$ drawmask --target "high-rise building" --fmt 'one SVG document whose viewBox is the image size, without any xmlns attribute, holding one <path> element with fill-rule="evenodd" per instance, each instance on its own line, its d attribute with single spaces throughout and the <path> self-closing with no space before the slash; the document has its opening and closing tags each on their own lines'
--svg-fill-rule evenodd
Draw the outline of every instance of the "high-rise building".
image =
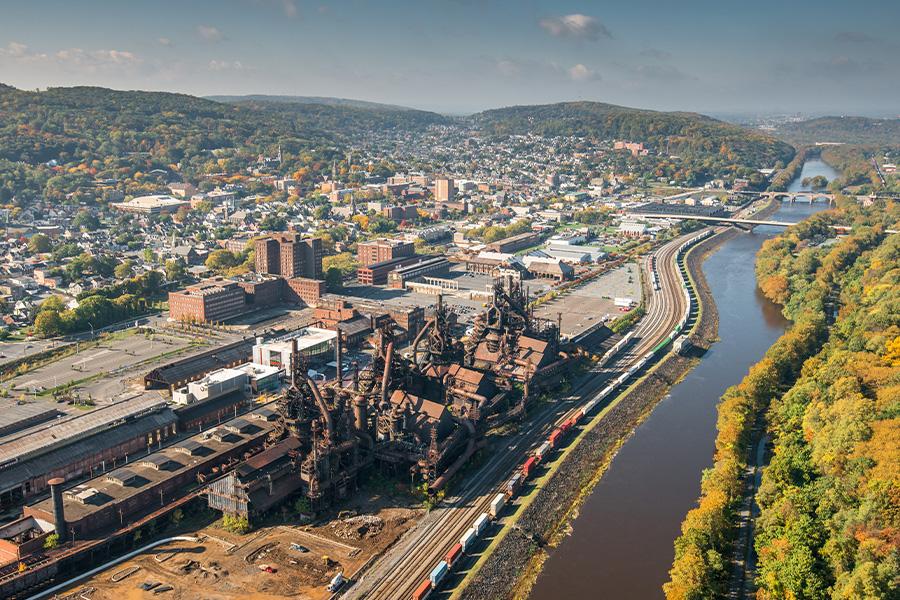
<svg viewBox="0 0 900 600">
<path fill-rule="evenodd" d="M 299 238 L 296 234 L 288 233 L 275 235 L 255 241 L 255 250 L 256 272 L 261 273 L 279 275 L 286 278 L 303 277 L 314 279 L 322 279 L 322 260 L 323 252 L 321 238 Z"/>
<path fill-rule="evenodd" d="M 435 202 L 451 202 L 455 197 L 455 192 L 454 181 L 449 178 L 439 178 L 435 180 L 434 195 Z"/>
</svg>

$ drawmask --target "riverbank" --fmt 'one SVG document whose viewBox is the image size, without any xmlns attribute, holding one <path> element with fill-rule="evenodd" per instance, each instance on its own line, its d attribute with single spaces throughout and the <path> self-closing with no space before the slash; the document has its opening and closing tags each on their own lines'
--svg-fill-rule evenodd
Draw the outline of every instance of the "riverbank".
<svg viewBox="0 0 900 600">
<path fill-rule="evenodd" d="M 690 358 L 669 354 L 626 392 L 627 397 L 610 408 L 593 427 L 582 432 L 577 443 L 567 451 L 546 483 L 534 493 L 512 526 L 499 536 L 491 553 L 476 566 L 477 572 L 468 576 L 465 589 L 453 596 L 469 600 L 484 600 L 500 598 L 526 598 L 548 555 L 547 549 L 556 546 L 565 536 L 584 501 L 601 478 L 618 450 L 674 384 L 690 371 L 697 359 L 716 339 L 718 327 L 718 312 L 701 266 L 706 257 L 720 245 L 740 232 L 727 230 L 694 247 L 686 256 L 687 269 L 699 301 L 700 310 L 692 337 L 696 351 Z M 757 214 L 763 216 L 775 208 L 771 204 Z"/>
</svg>

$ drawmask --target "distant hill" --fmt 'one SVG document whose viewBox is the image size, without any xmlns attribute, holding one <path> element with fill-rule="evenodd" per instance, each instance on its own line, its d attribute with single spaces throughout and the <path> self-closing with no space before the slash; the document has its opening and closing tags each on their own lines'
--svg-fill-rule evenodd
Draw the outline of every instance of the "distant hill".
<svg viewBox="0 0 900 600">
<path fill-rule="evenodd" d="M 778 127 L 776 131 L 777 136 L 796 145 L 807 145 L 819 142 L 834 142 L 863 145 L 883 144 L 895 146 L 900 146 L 900 119 L 882 119 L 863 117 L 841 117 L 829 116 L 802 121 L 786 123 Z"/>
<path fill-rule="evenodd" d="M 214 149 L 235 148 L 251 152 L 272 152 L 278 143 L 296 149 L 318 146 L 334 146 L 335 142 L 380 129 L 421 128 L 447 119 L 435 113 L 411 110 L 369 109 L 346 105 L 256 102 L 228 104 L 183 94 L 136 91 L 122 91 L 96 87 L 51 88 L 44 91 L 27 91 L 0 84 L 0 159 L 33 163 L 82 155 L 99 156 L 118 156 L 135 152 L 153 152 L 161 160 L 177 162 L 186 156 L 194 158 Z"/>
<path fill-rule="evenodd" d="M 416 110 L 408 107 L 360 100 L 331 97 L 253 94 L 255 95 L 227 95 L 205 96 L 206 99 L 218 102 L 235 104 L 246 103 L 268 103 L 291 104 L 320 104 L 334 106 L 344 106 L 363 109 L 401 111 Z"/>
<path fill-rule="evenodd" d="M 653 150 L 660 151 L 690 159 L 701 159 L 738 164 L 755 169 L 773 166 L 778 160 L 786 164 L 795 152 L 790 145 L 771 136 L 695 113 L 681 112 L 663 112 L 631 108 L 596 102 L 568 102 L 548 105 L 518 106 L 485 111 L 471 116 L 472 122 L 486 132 L 500 135 L 531 133 L 545 136 L 574 135 L 604 139 L 617 139 L 643 142 Z"/>
</svg>

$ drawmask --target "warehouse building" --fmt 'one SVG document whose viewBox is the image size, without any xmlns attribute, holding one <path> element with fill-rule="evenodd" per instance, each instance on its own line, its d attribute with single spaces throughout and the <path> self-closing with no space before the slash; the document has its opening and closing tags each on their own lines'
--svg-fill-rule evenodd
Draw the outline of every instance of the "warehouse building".
<svg viewBox="0 0 900 600">
<path fill-rule="evenodd" d="M 129 456 L 145 452 L 176 434 L 178 418 L 164 400 L 154 396 L 138 396 L 96 408 L 85 414 L 67 416 L 24 429 L 0 439 L 0 506 L 8 507 L 47 490 L 49 480 L 58 477 L 68 480 L 85 476 L 99 470 L 108 470 L 127 461 Z"/>
<path fill-rule="evenodd" d="M 274 429 L 277 413 L 268 406 L 264 406 L 159 451 L 133 458 L 127 465 L 88 480 L 65 491 L 62 495 L 62 510 L 66 531 L 76 540 L 101 538 L 110 531 L 126 526 L 172 500 L 184 497 L 187 490 L 213 477 L 223 466 L 236 465 L 249 453 L 254 454 L 262 450 L 267 436 Z M 26 507 L 24 516 L 56 526 L 56 514 L 51 498 Z"/>
</svg>

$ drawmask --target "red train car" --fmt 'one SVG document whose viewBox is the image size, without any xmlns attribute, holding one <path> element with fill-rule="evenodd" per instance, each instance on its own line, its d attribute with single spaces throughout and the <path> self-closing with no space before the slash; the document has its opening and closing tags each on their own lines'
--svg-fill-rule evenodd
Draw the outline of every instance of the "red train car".
<svg viewBox="0 0 900 600">
<path fill-rule="evenodd" d="M 452 567 L 457 560 L 462 557 L 463 553 L 462 549 L 462 545 L 460 543 L 456 543 L 445 556 L 445 560 L 450 568 Z"/>
<path fill-rule="evenodd" d="M 529 477 L 537 462 L 536 458 L 534 456 L 530 456 L 525 462 L 522 467 L 522 471 L 523 475 L 526 479 Z"/>
<path fill-rule="evenodd" d="M 415 591 L 412 596 L 412 600 L 423 600 L 429 596 L 432 589 L 432 585 L 430 579 L 425 579 Z"/>
</svg>

